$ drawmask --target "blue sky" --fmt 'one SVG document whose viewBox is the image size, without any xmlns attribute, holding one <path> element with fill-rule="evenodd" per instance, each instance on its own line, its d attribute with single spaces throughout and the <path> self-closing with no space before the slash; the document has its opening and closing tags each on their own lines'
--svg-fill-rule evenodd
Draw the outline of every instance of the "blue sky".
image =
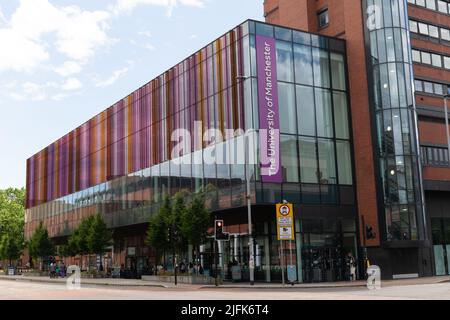
<svg viewBox="0 0 450 320">
<path fill-rule="evenodd" d="M 31 0 L 7 0 L 0 3 L 0 188 L 25 186 L 26 172 L 26 159 L 98 113 L 182 60 L 216 38 L 248 18 L 263 20 L 263 0 L 257 0 Z"/>
</svg>

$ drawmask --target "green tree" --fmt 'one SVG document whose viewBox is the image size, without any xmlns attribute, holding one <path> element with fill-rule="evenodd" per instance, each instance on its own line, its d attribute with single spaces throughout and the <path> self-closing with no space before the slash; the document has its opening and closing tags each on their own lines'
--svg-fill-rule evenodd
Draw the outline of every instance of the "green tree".
<svg viewBox="0 0 450 320">
<path fill-rule="evenodd" d="M 205 206 L 205 197 L 204 193 L 198 193 L 194 195 L 192 202 L 185 212 L 182 218 L 181 228 L 182 232 L 189 243 L 194 247 L 196 254 L 196 259 L 198 258 L 197 255 L 199 251 L 199 246 L 206 242 L 208 235 L 208 229 L 211 223 L 211 216 L 209 212 Z"/>
<path fill-rule="evenodd" d="M 15 236 L 19 234 L 23 234 L 24 226 L 24 216 L 25 210 L 24 206 L 25 198 L 25 189 L 8 188 L 4 190 L 0 190 L 0 236 L 6 234 L 13 236 Z"/>
<path fill-rule="evenodd" d="M 25 210 L 24 205 L 25 193 L 25 189 L 7 188 L 9 189 L 0 190 L 0 239 L 2 244 L 0 256 L 0 259 L 8 259 L 10 264 L 14 260 L 19 259 L 25 245 L 24 236 L 24 216 Z"/>
<path fill-rule="evenodd" d="M 112 232 L 108 230 L 106 224 L 100 214 L 96 214 L 83 219 L 78 227 L 74 230 L 73 234 L 69 237 L 68 242 L 65 248 L 67 256 L 102 254 L 112 242 Z"/>
<path fill-rule="evenodd" d="M 112 232 L 108 230 L 106 224 L 100 214 L 95 215 L 91 217 L 93 218 L 89 221 L 90 223 L 88 233 L 86 239 L 88 251 L 91 254 L 100 254 L 104 253 L 107 249 L 107 247 L 111 245 L 112 241 Z"/>
<path fill-rule="evenodd" d="M 164 199 L 163 204 L 156 215 L 153 216 L 150 220 L 146 239 L 148 244 L 154 248 L 155 248 L 158 261 L 162 253 L 170 248 L 170 240 L 169 236 L 170 224 L 170 220 L 172 209 L 170 198 L 167 195 Z"/>
<path fill-rule="evenodd" d="M 179 253 L 181 251 L 185 248 L 186 242 L 186 237 L 182 227 L 183 218 L 186 214 L 187 210 L 185 203 L 185 193 L 180 192 L 175 195 L 173 200 L 173 204 L 169 221 L 169 227 L 170 241 L 175 254 Z"/>
<path fill-rule="evenodd" d="M 9 265 L 11 266 L 12 264 L 12 260 L 16 260 L 19 259 L 22 253 L 23 244 L 20 239 L 17 239 L 10 235 L 11 234 L 5 233 L 7 234 L 3 234 L 0 238 L 0 259 L 5 259 L 9 261 Z"/>
<path fill-rule="evenodd" d="M 74 256 L 79 254 L 82 255 L 88 254 L 90 253 L 88 241 L 90 232 L 91 232 L 91 227 L 94 222 L 95 216 L 90 216 L 83 219 L 79 225 L 73 232 L 68 241 L 68 251 Z"/>
<path fill-rule="evenodd" d="M 32 258 L 38 259 L 42 259 L 45 257 L 51 256 L 55 254 L 55 249 L 54 245 L 50 239 L 47 230 L 41 221 L 40 224 L 28 242 L 29 253 Z"/>
</svg>

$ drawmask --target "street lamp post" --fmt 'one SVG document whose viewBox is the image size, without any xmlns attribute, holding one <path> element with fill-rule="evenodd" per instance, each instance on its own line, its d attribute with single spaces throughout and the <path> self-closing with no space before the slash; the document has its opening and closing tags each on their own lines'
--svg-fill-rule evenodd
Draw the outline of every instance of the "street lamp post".
<svg viewBox="0 0 450 320">
<path fill-rule="evenodd" d="M 245 151 L 246 186 L 246 191 L 248 218 L 248 224 L 249 246 L 249 268 L 250 284 L 254 286 L 254 241 L 252 233 L 252 222 L 251 199 L 251 189 L 250 180 L 251 178 L 249 161 L 250 163 L 250 143 L 249 141 L 250 137 L 248 133 L 246 133 L 244 138 L 245 140 L 245 145 L 246 153 Z M 240 80 L 245 80 L 251 78 L 247 76 L 238 76 L 237 79 Z"/>
<path fill-rule="evenodd" d="M 450 90 L 449 88 L 447 92 L 444 96 L 444 108 L 445 120 L 447 141 L 447 145 L 449 160 L 449 167 L 450 165 L 450 136 L 449 129 L 448 110 L 448 100 L 450 97 Z"/>
</svg>

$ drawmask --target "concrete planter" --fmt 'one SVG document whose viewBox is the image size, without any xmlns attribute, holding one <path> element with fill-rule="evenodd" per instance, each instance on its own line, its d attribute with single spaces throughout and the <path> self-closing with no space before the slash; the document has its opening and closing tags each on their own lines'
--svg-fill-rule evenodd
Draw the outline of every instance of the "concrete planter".
<svg viewBox="0 0 450 320">
<path fill-rule="evenodd" d="M 207 276 L 202 276 L 190 275 L 188 276 L 184 275 L 181 275 L 177 276 L 177 283 L 190 284 L 213 285 L 215 284 L 215 278 Z M 173 276 L 142 276 L 142 281 L 159 282 L 174 283 L 175 281 L 175 277 Z M 222 284 L 222 280 L 220 277 L 218 280 L 218 284 Z"/>
</svg>

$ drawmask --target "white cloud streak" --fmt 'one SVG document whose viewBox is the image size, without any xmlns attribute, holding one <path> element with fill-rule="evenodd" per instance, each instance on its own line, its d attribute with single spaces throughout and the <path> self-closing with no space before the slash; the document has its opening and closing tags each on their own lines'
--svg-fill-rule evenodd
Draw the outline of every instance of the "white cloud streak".
<svg viewBox="0 0 450 320">
<path fill-rule="evenodd" d="M 60 66 L 53 69 L 55 72 L 61 76 L 65 77 L 80 73 L 82 70 L 82 65 L 79 63 L 75 61 L 66 61 Z"/>
<path fill-rule="evenodd" d="M 5 26 L 0 29 L 0 43 L 8 43 L 0 52 L 0 71 L 11 70 L 22 72 L 28 72 L 50 59 L 49 48 L 54 48 L 60 53 L 72 60 L 84 63 L 93 56 L 98 48 L 112 43 L 111 39 L 107 36 L 106 31 L 109 27 L 107 22 L 111 15 L 106 11 L 89 11 L 83 10 L 76 6 L 56 7 L 47 0 L 20 0 L 19 6 Z M 54 35 L 51 42 L 46 42 L 47 35 Z"/>
<path fill-rule="evenodd" d="M 74 78 L 68 78 L 61 87 L 62 90 L 68 91 L 72 91 L 80 89 L 83 85 L 82 84 L 78 79 Z"/>
<path fill-rule="evenodd" d="M 116 4 L 112 8 L 112 12 L 116 15 L 124 13 L 129 13 L 133 10 L 140 5 L 151 5 L 166 8 L 166 13 L 168 17 L 171 17 L 175 8 L 179 5 L 190 7 L 195 7 L 200 8 L 204 7 L 204 0 L 117 0 Z"/>
<path fill-rule="evenodd" d="M 98 87 L 105 87 L 113 85 L 117 80 L 123 76 L 129 71 L 129 67 L 124 67 L 124 68 L 114 71 L 112 75 L 108 78 L 104 80 L 94 80 L 95 82 L 95 86 Z"/>
</svg>

